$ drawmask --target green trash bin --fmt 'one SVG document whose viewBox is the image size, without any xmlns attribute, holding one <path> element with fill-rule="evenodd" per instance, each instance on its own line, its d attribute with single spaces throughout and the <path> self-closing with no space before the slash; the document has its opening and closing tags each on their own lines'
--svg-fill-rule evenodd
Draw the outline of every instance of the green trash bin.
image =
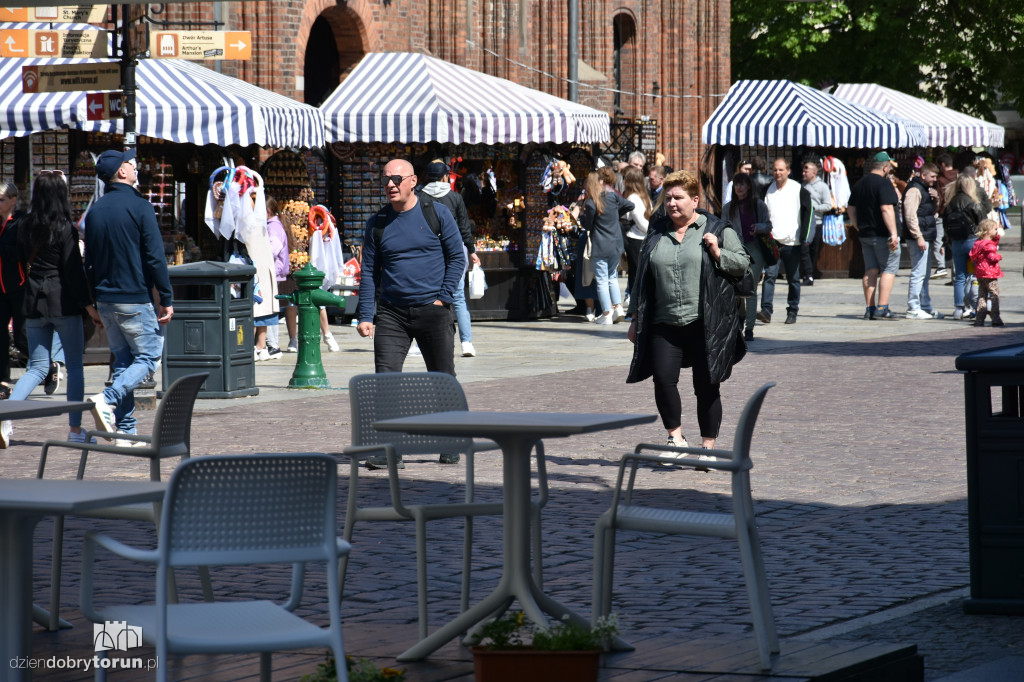
<svg viewBox="0 0 1024 682">
<path fill-rule="evenodd" d="M 970 580 L 970 598 L 964 602 L 964 610 L 969 613 L 1024 614 L 1024 345 L 1013 345 L 962 354 L 956 358 L 956 368 L 965 372 L 965 409 Z"/>
<path fill-rule="evenodd" d="M 209 376 L 198 394 L 198 398 L 230 398 L 258 395 L 260 389 L 255 385 L 253 307 L 253 280 L 256 270 L 251 265 L 206 261 L 168 267 L 174 298 L 174 316 L 165 329 L 164 357 L 162 364 L 162 381 L 165 388 L 180 377 L 200 371 L 209 372 Z"/>
</svg>

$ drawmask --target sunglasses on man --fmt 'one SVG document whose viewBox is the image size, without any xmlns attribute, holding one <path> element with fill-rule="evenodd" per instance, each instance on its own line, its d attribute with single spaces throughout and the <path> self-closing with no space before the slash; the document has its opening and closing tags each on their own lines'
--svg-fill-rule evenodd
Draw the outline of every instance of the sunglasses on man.
<svg viewBox="0 0 1024 682">
<path fill-rule="evenodd" d="M 401 176 L 403 175 L 385 175 L 382 179 L 386 187 L 389 183 L 393 183 L 396 187 L 400 186 L 403 181 L 408 178 L 413 177 L 413 175 Z"/>
</svg>

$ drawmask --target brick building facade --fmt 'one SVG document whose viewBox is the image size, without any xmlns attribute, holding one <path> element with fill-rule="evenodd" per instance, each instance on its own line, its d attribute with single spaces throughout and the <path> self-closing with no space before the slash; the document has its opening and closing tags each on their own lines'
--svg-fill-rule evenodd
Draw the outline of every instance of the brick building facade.
<svg viewBox="0 0 1024 682">
<path fill-rule="evenodd" d="M 567 98 L 568 0 L 306 0 L 264 0 L 223 3 L 224 29 L 252 31 L 254 47 L 251 62 L 221 62 L 223 72 L 301 101 L 318 106 L 365 53 L 389 51 L 421 52 Z M 581 69 L 579 102 L 633 119 L 644 114 L 660 121 L 658 146 L 674 168 L 696 168 L 701 156 L 700 128 L 731 84 L 729 48 L 730 0 L 580 0 L 579 58 L 595 72 Z M 212 4 L 167 4 L 161 18 L 180 21 L 213 19 Z"/>
</svg>

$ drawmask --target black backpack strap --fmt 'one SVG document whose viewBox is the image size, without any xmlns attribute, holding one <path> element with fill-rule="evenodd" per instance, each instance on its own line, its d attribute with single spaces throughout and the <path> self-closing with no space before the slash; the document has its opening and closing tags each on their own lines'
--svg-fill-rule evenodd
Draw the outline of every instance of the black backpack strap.
<svg viewBox="0 0 1024 682">
<path fill-rule="evenodd" d="M 434 206 L 434 200 L 422 192 L 418 192 L 417 197 L 421 204 L 421 209 L 428 224 L 436 235 L 440 238 L 442 230 L 440 221 L 436 213 Z"/>
<path fill-rule="evenodd" d="M 389 211 L 394 214 L 390 204 L 384 204 L 374 216 L 374 223 L 373 240 L 375 248 L 374 271 L 374 283 L 379 289 L 381 268 L 380 251 L 380 246 L 383 234 L 388 224 Z M 440 238 L 442 230 L 441 223 L 435 209 L 433 200 L 423 192 L 416 192 L 425 219 L 435 235 Z"/>
</svg>

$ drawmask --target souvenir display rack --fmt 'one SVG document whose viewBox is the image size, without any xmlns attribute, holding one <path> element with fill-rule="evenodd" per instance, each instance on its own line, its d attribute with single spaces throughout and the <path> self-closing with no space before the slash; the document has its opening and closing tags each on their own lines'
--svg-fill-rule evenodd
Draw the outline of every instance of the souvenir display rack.
<svg viewBox="0 0 1024 682">
<path fill-rule="evenodd" d="M 79 221 L 95 195 L 97 187 L 97 181 L 93 156 L 89 151 L 82 151 L 78 155 L 74 166 L 69 177 L 70 198 L 73 218 L 76 223 Z"/>
<path fill-rule="evenodd" d="M 259 171 L 264 181 L 266 196 L 275 198 L 279 204 L 299 198 L 304 189 L 309 188 L 311 180 L 304 157 L 289 150 L 281 150 L 270 157 L 262 166 Z"/>
</svg>

